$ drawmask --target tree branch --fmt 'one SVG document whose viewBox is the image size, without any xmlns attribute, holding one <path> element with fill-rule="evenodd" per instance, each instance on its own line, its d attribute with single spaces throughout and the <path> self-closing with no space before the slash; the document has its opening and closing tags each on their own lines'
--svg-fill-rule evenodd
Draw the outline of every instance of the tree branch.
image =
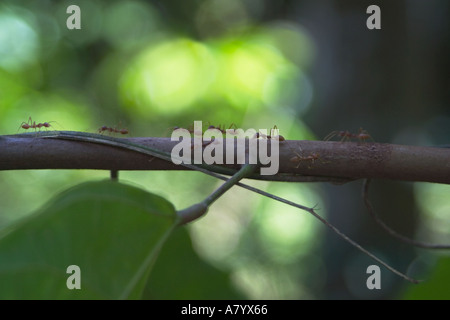
<svg viewBox="0 0 450 320">
<path fill-rule="evenodd" d="M 361 178 L 402 180 L 409 181 L 423 181 L 450 184 L 450 148 L 441 148 L 374 143 L 366 142 L 344 142 L 291 140 L 280 142 L 279 174 L 263 176 L 255 174 L 249 178 L 279 181 L 318 181 L 345 182 Z M 0 136 L 0 170 L 43 169 L 93 169 L 116 170 L 191 170 L 180 165 L 176 165 L 171 162 L 127 149 L 96 143 L 68 140 L 58 137 L 45 139 L 39 134 L 21 134 L 8 136 Z M 170 154 L 172 149 L 178 142 L 165 138 L 149 138 L 115 138 L 115 139 L 149 147 Z M 238 172 L 242 165 L 219 165 Z M 259 139 L 263 143 L 267 143 L 267 139 Z M 270 151 L 270 142 L 267 147 Z M 226 151 L 224 146 L 224 156 Z"/>
</svg>

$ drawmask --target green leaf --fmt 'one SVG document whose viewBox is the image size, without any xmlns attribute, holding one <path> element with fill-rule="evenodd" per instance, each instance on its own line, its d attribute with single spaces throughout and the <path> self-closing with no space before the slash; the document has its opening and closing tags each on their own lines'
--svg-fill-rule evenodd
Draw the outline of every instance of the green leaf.
<svg viewBox="0 0 450 320">
<path fill-rule="evenodd" d="M 162 245 L 175 227 L 176 213 L 173 205 L 161 197 L 131 186 L 109 181 L 83 183 L 62 193 L 47 206 L 24 220 L 0 231 L 0 299 L 101 299 L 140 298 L 151 269 Z M 72 265 L 77 265 L 80 269 L 81 289 L 68 289 L 66 282 L 73 272 L 67 273 L 67 268 Z"/>
<path fill-rule="evenodd" d="M 170 299 L 174 300 L 179 299 L 223 299 L 230 300 L 243 299 L 242 295 L 238 294 L 231 284 L 229 272 L 218 269 L 201 259 L 193 249 L 190 237 L 185 227 L 176 230 L 168 240 L 155 265 L 145 289 L 143 299 Z"/>
</svg>

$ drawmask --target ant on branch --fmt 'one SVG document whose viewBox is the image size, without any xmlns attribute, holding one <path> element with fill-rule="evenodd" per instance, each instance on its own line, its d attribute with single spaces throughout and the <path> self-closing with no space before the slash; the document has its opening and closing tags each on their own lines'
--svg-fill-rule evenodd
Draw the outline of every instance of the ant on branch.
<svg viewBox="0 0 450 320">
<path fill-rule="evenodd" d="M 314 152 L 307 156 L 302 156 L 296 152 L 294 150 L 293 152 L 297 155 L 290 159 L 290 162 L 298 163 L 296 167 L 294 168 L 299 168 L 300 165 L 302 161 L 310 161 L 311 163 L 311 165 L 315 163 L 315 161 L 319 159 L 320 157 L 320 155 L 319 154 Z M 301 152 L 301 147 L 300 150 Z"/>
<path fill-rule="evenodd" d="M 364 142 L 369 139 L 373 140 L 373 139 L 366 130 L 364 130 L 360 128 L 358 133 L 354 134 L 348 131 L 334 131 L 327 135 L 324 139 L 326 142 L 336 136 L 338 136 L 342 137 L 341 142 L 346 141 L 351 141 L 352 139 L 356 139 L 362 142 Z"/>
<path fill-rule="evenodd" d="M 178 126 L 170 127 L 165 131 L 169 130 L 173 132 L 179 129 L 183 129 L 188 131 L 190 134 L 194 134 L 194 136 L 201 136 L 203 135 L 203 130 L 199 131 L 194 129 L 193 125 L 191 125 L 188 129 L 181 127 Z M 204 141 L 202 136 L 202 147 L 202 148 L 214 142 L 214 138 L 212 141 Z M 222 130 L 213 126 L 209 126 L 208 130 L 209 129 L 215 129 L 213 128 L 219 129 L 222 133 L 223 131 Z M 194 149 L 195 144 L 191 144 L 191 149 Z"/>
<path fill-rule="evenodd" d="M 231 133 L 236 133 L 234 132 L 238 129 L 237 128 L 236 124 L 232 123 L 228 128 L 229 129 L 226 129 L 225 125 L 219 125 L 218 127 L 213 125 L 209 125 L 208 128 L 209 129 L 216 129 L 225 134 L 227 133 L 227 130 L 230 130 L 233 132 Z"/>
<path fill-rule="evenodd" d="M 210 124 L 207 129 L 208 130 L 212 130 L 216 129 L 217 130 L 223 134 L 227 134 L 227 130 L 231 130 L 232 135 L 233 134 L 236 132 L 237 128 L 236 124 L 232 123 L 227 129 L 224 123 L 224 125 L 215 126 Z M 213 139 L 210 141 L 202 141 L 202 148 L 203 148 L 213 143 L 217 140 Z M 193 145 L 192 148 L 194 147 Z"/>
<path fill-rule="evenodd" d="M 276 125 L 269 131 L 271 131 L 271 135 L 266 135 L 262 133 L 258 132 L 252 137 L 257 139 L 261 137 L 261 138 L 270 140 L 271 139 L 277 140 L 281 142 L 286 140 L 285 139 L 282 135 L 279 135 L 279 134 L 272 136 L 272 135 L 275 131 L 277 134 L 279 130 Z"/>
<path fill-rule="evenodd" d="M 39 129 L 39 132 L 42 127 L 47 128 L 52 127 L 51 122 L 56 122 L 54 121 L 47 122 L 41 123 L 37 123 L 37 125 L 35 121 L 32 121 L 32 119 L 30 116 L 27 122 L 22 122 L 20 126 L 19 125 L 19 129 L 22 128 L 26 130 L 31 129 Z"/>
<path fill-rule="evenodd" d="M 186 129 L 187 128 L 179 127 L 180 126 L 169 127 L 166 131 L 166 132 L 169 131 L 173 131 L 171 132 L 178 130 L 178 129 L 182 129 L 186 130 L 191 134 L 198 135 L 202 135 L 202 132 L 195 131 L 192 125 L 190 127 Z"/>
<path fill-rule="evenodd" d="M 129 130 L 124 128 L 123 129 L 119 129 L 105 126 L 103 126 L 98 129 L 98 132 L 101 134 L 106 131 L 110 132 L 108 133 L 113 133 L 128 134 L 129 132 Z"/>
<path fill-rule="evenodd" d="M 228 133 L 226 131 L 231 129 L 233 134 L 237 128 L 237 126 L 233 123 L 232 123 L 227 130 L 225 125 L 221 125 L 217 126 L 211 125 L 208 126 L 207 130 L 213 129 L 217 129 L 219 131 L 223 134 L 224 134 Z M 202 136 L 203 134 L 203 130 L 197 130 L 191 125 L 190 127 L 186 129 L 178 126 L 168 128 L 167 130 L 169 130 L 174 131 L 179 129 L 183 129 L 187 130 L 190 134 L 194 134 L 194 136 Z M 202 147 L 204 147 L 210 144 L 215 142 L 215 138 L 210 141 L 202 141 Z M 195 148 L 193 144 L 191 148 Z"/>
</svg>

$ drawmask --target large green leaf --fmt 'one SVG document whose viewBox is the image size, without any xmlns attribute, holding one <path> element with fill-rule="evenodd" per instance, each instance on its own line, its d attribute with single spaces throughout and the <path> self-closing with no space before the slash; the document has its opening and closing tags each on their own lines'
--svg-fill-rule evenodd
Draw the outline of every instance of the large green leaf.
<svg viewBox="0 0 450 320">
<path fill-rule="evenodd" d="M 0 299 L 105 299 L 140 298 L 151 268 L 162 245 L 175 226 L 176 214 L 173 205 L 161 197 L 131 186 L 109 181 L 84 183 L 64 192 L 48 205 L 40 211 L 0 232 Z M 73 272 L 67 273 L 67 268 L 72 265 L 76 265 L 80 268 L 81 289 L 68 289 L 66 282 Z"/>
<path fill-rule="evenodd" d="M 221 299 L 233 300 L 244 298 L 232 286 L 229 272 L 217 269 L 200 258 L 193 249 L 191 240 L 186 228 L 178 228 L 172 235 L 165 245 L 152 271 L 145 289 L 143 299 Z"/>
</svg>

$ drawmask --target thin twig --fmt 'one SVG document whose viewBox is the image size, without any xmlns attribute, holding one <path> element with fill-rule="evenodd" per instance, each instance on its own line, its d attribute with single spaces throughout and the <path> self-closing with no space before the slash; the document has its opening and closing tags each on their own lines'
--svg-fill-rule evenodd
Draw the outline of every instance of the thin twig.
<svg viewBox="0 0 450 320">
<path fill-rule="evenodd" d="M 241 183 L 237 183 L 237 185 L 249 190 L 270 198 L 275 200 L 306 211 L 312 215 L 350 244 L 379 263 L 384 266 L 389 270 L 404 279 L 412 283 L 417 284 L 422 280 L 417 280 L 407 276 L 389 265 L 379 258 L 365 249 L 342 232 L 336 227 L 330 223 L 325 219 L 315 212 L 313 208 L 306 207 L 285 199 L 271 194 L 269 194 L 263 191 Z"/>
<path fill-rule="evenodd" d="M 246 164 L 237 172 L 233 176 L 229 178 L 225 178 L 225 183 L 223 184 L 210 195 L 201 202 L 193 205 L 183 210 L 176 211 L 179 218 L 179 224 L 185 224 L 192 221 L 197 219 L 204 215 L 212 204 L 214 202 L 227 191 L 235 185 L 239 181 L 249 175 L 255 170 L 256 166 L 254 165 Z"/>
<path fill-rule="evenodd" d="M 369 199 L 369 195 L 368 193 L 369 187 L 371 180 L 369 179 L 365 179 L 363 185 L 363 189 L 362 196 L 366 207 L 370 215 L 380 227 L 386 231 L 387 233 L 403 242 L 417 247 L 429 249 L 450 249 L 450 245 L 440 244 L 434 244 L 420 241 L 409 238 L 398 233 L 383 222 L 379 216 L 374 209 Z"/>
<path fill-rule="evenodd" d="M 408 281 L 414 284 L 419 284 L 422 280 L 417 280 L 410 277 L 395 269 L 379 258 L 365 249 L 342 232 L 336 227 L 318 214 L 314 210 L 314 208 L 307 207 L 277 196 L 243 183 L 239 182 L 236 185 L 248 190 L 269 198 L 283 203 L 297 208 L 305 211 L 309 213 L 333 231 L 339 236 L 360 251 L 376 261 L 382 265 L 395 274 Z M 207 174 L 222 180 L 228 180 L 228 178 L 212 172 L 204 172 Z"/>
</svg>

